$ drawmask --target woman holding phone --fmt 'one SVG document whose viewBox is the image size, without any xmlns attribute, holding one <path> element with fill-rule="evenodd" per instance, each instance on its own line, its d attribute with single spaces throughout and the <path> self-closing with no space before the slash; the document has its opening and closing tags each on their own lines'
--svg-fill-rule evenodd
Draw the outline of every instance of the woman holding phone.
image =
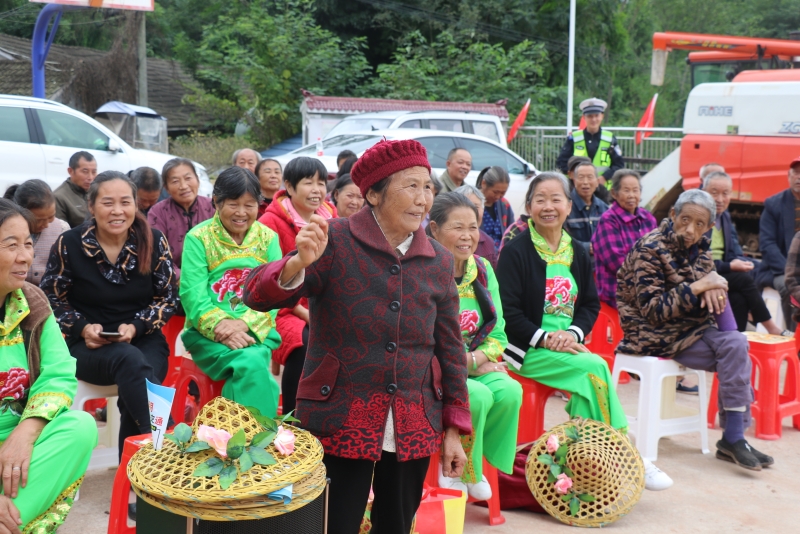
<svg viewBox="0 0 800 534">
<path fill-rule="evenodd" d="M 151 432 L 145 380 L 159 384 L 167 374 L 169 349 L 161 329 L 175 312 L 175 296 L 173 265 L 168 243 L 161 232 L 151 227 L 137 208 L 137 188 L 126 175 L 115 171 L 107 171 L 97 176 L 86 195 L 91 218 L 88 222 L 61 235 L 53 246 L 40 286 L 47 296 L 70 351 L 77 364 L 76 375 L 79 380 L 98 385 L 117 385 L 119 392 L 118 404 L 121 415 L 119 446 L 120 454 L 126 437 Z"/>
</svg>

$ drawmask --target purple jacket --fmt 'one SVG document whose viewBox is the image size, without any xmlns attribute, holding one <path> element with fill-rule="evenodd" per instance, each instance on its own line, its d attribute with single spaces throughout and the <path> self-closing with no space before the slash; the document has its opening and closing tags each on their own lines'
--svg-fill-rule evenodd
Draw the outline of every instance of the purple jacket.
<svg viewBox="0 0 800 534">
<path fill-rule="evenodd" d="M 167 239 L 172 253 L 176 278 L 180 276 L 180 270 L 183 246 L 186 234 L 196 225 L 213 217 L 216 211 L 210 198 L 199 196 L 188 212 L 171 198 L 159 202 L 150 209 L 147 216 L 149 224 L 162 232 Z"/>
</svg>

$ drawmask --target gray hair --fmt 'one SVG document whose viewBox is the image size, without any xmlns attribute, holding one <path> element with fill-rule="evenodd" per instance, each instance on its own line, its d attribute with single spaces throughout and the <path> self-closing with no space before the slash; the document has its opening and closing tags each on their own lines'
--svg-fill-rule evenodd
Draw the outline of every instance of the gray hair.
<svg viewBox="0 0 800 534">
<path fill-rule="evenodd" d="M 705 176 L 702 180 L 702 189 L 707 190 L 709 185 L 712 180 L 719 179 L 723 179 L 727 181 L 732 184 L 732 179 L 728 174 L 724 172 L 717 171 L 709 174 Z"/>
<path fill-rule="evenodd" d="M 569 199 L 571 199 L 571 189 L 569 179 L 559 172 L 551 171 L 547 172 L 544 172 L 537 175 L 533 178 L 526 194 L 525 203 L 525 207 L 529 206 L 531 202 L 536 189 L 540 184 L 546 181 L 559 181 L 564 190 L 565 196 Z"/>
<path fill-rule="evenodd" d="M 641 186 L 641 175 L 636 171 L 631 169 L 623 168 L 616 171 L 613 175 L 611 179 L 611 190 L 616 193 L 618 193 L 620 189 L 622 180 L 627 177 L 634 177 L 639 183 L 640 188 Z"/>
<path fill-rule="evenodd" d="M 236 162 L 236 161 L 241 153 L 242 152 L 246 150 L 250 150 L 256 154 L 257 162 L 258 164 L 262 159 L 262 158 L 261 154 L 257 151 L 253 149 L 249 148 L 243 148 L 236 150 L 233 154 L 232 158 L 232 162 L 231 164 L 235 166 Z"/>
<path fill-rule="evenodd" d="M 458 208 L 469 208 L 474 212 L 477 220 L 478 218 L 478 209 L 466 196 L 458 192 L 454 191 L 440 194 L 436 197 L 430 210 L 430 222 L 435 223 L 440 227 L 446 223 L 452 211 Z M 432 236 L 430 223 L 426 229 L 426 233 L 430 236 Z"/>
<path fill-rule="evenodd" d="M 703 180 L 708 173 L 709 175 L 709 167 L 718 167 L 722 168 L 724 173 L 724 166 L 718 163 L 714 162 L 710 162 L 702 166 L 699 171 L 699 177 Z M 718 170 L 713 172 L 719 172 Z"/>
<path fill-rule="evenodd" d="M 477 197 L 481 203 L 485 202 L 485 195 L 476 187 L 466 183 L 456 189 L 452 192 L 458 193 L 466 197 L 473 196 Z"/>
<path fill-rule="evenodd" d="M 709 223 L 713 222 L 716 217 L 716 207 L 715 202 L 709 193 L 699 189 L 692 189 L 682 193 L 678 198 L 674 206 L 674 211 L 676 216 L 680 214 L 685 205 L 696 205 L 707 210 L 709 213 Z"/>
</svg>

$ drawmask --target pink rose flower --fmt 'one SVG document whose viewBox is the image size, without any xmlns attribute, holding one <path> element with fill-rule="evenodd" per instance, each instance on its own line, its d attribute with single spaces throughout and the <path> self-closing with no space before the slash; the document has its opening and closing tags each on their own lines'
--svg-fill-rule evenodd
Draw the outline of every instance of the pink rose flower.
<svg viewBox="0 0 800 534">
<path fill-rule="evenodd" d="M 281 455 L 288 456 L 293 453 L 295 444 L 295 436 L 292 431 L 279 425 L 276 437 L 274 439 L 274 446 Z"/>
<path fill-rule="evenodd" d="M 555 483 L 555 488 L 556 492 L 563 495 L 569 493 L 569 492 L 573 485 L 573 481 L 565 473 L 559 474 Z"/>
<path fill-rule="evenodd" d="M 560 445 L 558 438 L 554 433 L 548 439 L 546 443 L 546 449 L 548 453 L 553 454 L 557 451 Z"/>
<path fill-rule="evenodd" d="M 226 430 L 219 430 L 207 425 L 200 425 L 197 432 L 197 438 L 198 440 L 207 442 L 221 457 L 226 458 L 227 456 L 227 445 L 232 436 Z"/>
<path fill-rule="evenodd" d="M 479 317 L 477 311 L 473 310 L 465 310 L 461 312 L 460 321 L 461 331 L 466 332 L 470 335 L 474 335 L 477 331 L 477 324 Z"/>
<path fill-rule="evenodd" d="M 23 397 L 25 391 L 29 386 L 29 373 L 24 369 L 15 367 L 10 369 L 7 373 L 0 373 L 0 399 L 11 398 L 18 400 Z"/>
<path fill-rule="evenodd" d="M 222 278 L 218 281 L 212 284 L 212 291 L 217 292 L 219 302 L 223 301 L 228 292 L 234 293 L 238 298 L 242 298 L 243 294 L 243 286 L 252 269 L 247 268 L 245 269 L 231 269 L 225 272 Z"/>
</svg>

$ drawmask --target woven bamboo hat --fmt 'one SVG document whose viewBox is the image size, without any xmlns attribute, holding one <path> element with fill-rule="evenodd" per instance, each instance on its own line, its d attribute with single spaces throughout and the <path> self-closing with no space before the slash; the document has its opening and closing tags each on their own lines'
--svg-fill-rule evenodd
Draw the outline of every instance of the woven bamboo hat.
<svg viewBox="0 0 800 534">
<path fill-rule="evenodd" d="M 274 464 L 267 466 L 257 464 L 241 475 L 225 491 L 220 488 L 218 475 L 211 477 L 196 477 L 191 475 L 198 466 L 216 454 L 213 449 L 182 455 L 174 443 L 166 439 L 160 451 L 155 451 L 152 444 L 146 445 L 133 456 L 127 467 L 127 473 L 134 491 L 149 503 L 177 514 L 211 520 L 257 519 L 279 515 L 300 507 L 316 498 L 325 488 L 325 469 L 322 463 L 323 449 L 318 440 L 307 431 L 286 425 L 295 435 L 295 450 L 289 457 L 280 455 L 272 444 L 265 449 L 278 461 Z M 245 407 L 222 397 L 217 397 L 204 406 L 191 427 L 195 436 L 200 425 L 207 425 L 234 434 L 243 428 L 248 443 L 257 434 L 264 430 Z M 292 502 L 288 505 L 268 499 L 266 495 L 293 483 Z"/>
<path fill-rule="evenodd" d="M 594 420 L 577 418 L 555 427 L 540 437 L 532 447 L 526 463 L 526 477 L 528 485 L 538 503 L 551 515 L 566 524 L 585 527 L 602 527 L 614 522 L 628 513 L 639 500 L 644 489 L 644 467 L 641 457 L 625 435 L 608 425 Z M 548 453 L 547 443 L 551 436 L 557 436 L 558 442 L 567 445 L 563 472 L 573 481 L 568 496 L 558 490 L 552 476 L 553 468 L 540 460 L 543 455 L 556 456 Z M 577 501 L 571 511 L 570 502 L 574 497 Z"/>
</svg>

